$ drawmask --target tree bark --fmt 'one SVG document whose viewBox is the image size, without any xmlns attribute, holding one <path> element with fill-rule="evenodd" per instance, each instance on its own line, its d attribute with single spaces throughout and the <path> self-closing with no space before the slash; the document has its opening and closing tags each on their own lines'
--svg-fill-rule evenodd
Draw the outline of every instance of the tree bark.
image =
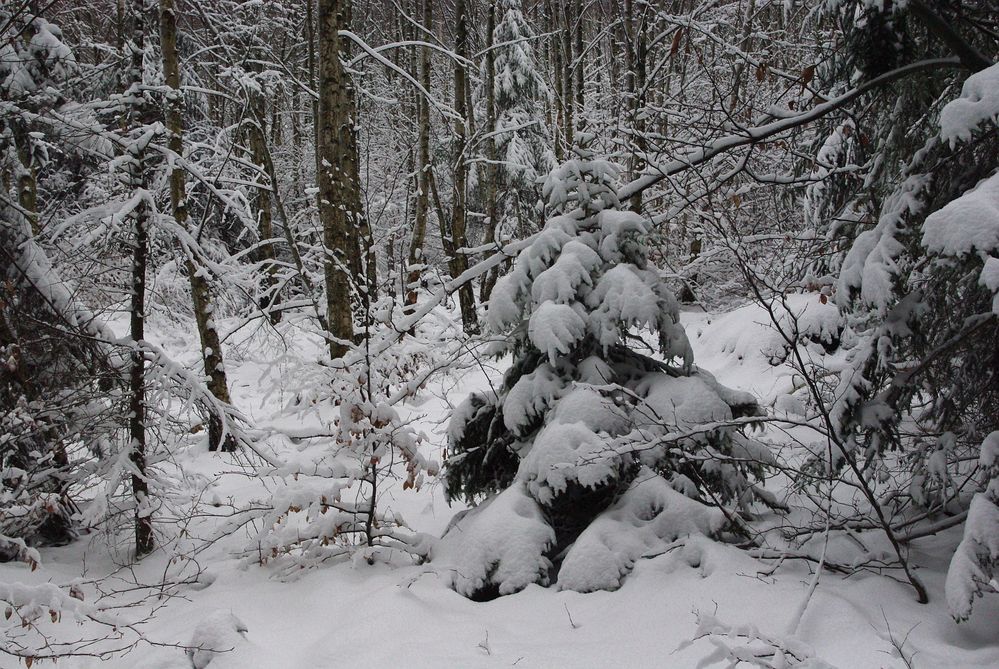
<svg viewBox="0 0 999 669">
<path fill-rule="evenodd" d="M 129 331 L 133 346 L 129 378 L 129 430 L 130 442 L 129 459 L 132 465 L 131 486 L 135 506 L 134 516 L 135 554 L 137 558 L 153 552 L 154 544 L 146 465 L 145 397 L 144 354 L 140 345 L 144 339 L 145 285 L 147 265 L 149 213 L 145 202 L 141 200 L 131 213 L 134 233 L 133 243 Z M 141 89 L 143 82 L 143 53 L 145 49 L 144 0 L 132 0 L 132 37 L 127 47 L 130 54 L 129 95 L 133 100 L 128 111 L 127 126 L 136 140 L 143 123 L 144 114 Z M 147 183 L 144 149 L 137 141 L 129 149 L 127 172 L 130 187 L 137 193 L 146 189 Z"/>
<path fill-rule="evenodd" d="M 585 117 L 583 112 L 585 107 L 585 92 L 584 83 L 585 77 L 583 43 L 583 16 L 581 0 L 574 0 L 573 10 L 574 16 L 574 37 L 575 47 L 574 52 L 575 95 L 576 117 L 577 127 L 581 130 L 585 128 Z"/>
<path fill-rule="evenodd" d="M 455 142 L 454 179 L 454 191 L 452 203 L 451 231 L 451 278 L 456 278 L 468 269 L 467 255 L 454 252 L 467 246 L 466 226 L 467 214 L 466 198 L 467 180 L 466 150 L 467 146 L 466 125 L 467 110 L 466 103 L 466 68 L 456 60 L 454 64 L 454 98 L 457 117 L 454 122 Z M 458 295 L 464 332 L 470 334 L 478 333 L 479 329 L 473 291 L 470 283 L 465 283 L 458 289 Z M 455 0 L 456 25 L 455 52 L 464 59 L 468 59 L 468 44 L 467 11 L 465 0 Z"/>
<path fill-rule="evenodd" d="M 564 160 L 564 149 L 563 138 L 565 122 L 564 77 L 563 71 L 564 67 L 561 40 L 555 39 L 551 45 L 553 79 L 554 79 L 555 112 L 556 122 L 552 132 L 556 160 L 560 163 Z M 557 28 L 559 24 L 559 19 L 556 13 L 555 5 L 549 0 L 548 5 L 548 30 L 557 34 Z"/>
<path fill-rule="evenodd" d="M 202 357 L 208 389 L 220 401 L 229 404 L 230 400 L 220 341 L 214 321 L 214 309 L 207 280 L 198 265 L 195 253 L 186 244 L 182 244 L 192 297 L 194 313 L 202 349 Z M 160 15 L 161 52 L 165 83 L 171 89 L 167 96 L 165 117 L 169 149 L 179 156 L 183 155 L 183 127 L 184 96 L 180 88 L 180 72 L 177 48 L 176 0 L 160 0 Z M 170 173 L 170 198 L 174 218 L 178 225 L 192 233 L 196 240 L 197 235 L 189 226 L 184 170 L 175 165 Z M 209 450 L 235 451 L 236 443 L 231 434 L 225 437 L 221 419 L 215 412 L 208 410 Z"/>
<path fill-rule="evenodd" d="M 647 42 L 645 32 L 645 18 L 636 26 L 633 8 L 633 0 L 625 0 L 626 51 L 627 73 L 627 87 L 629 95 L 629 116 L 633 147 L 630 158 L 629 170 L 632 181 L 640 175 L 645 166 L 645 154 L 647 147 L 645 135 L 645 124 L 642 112 L 645 105 L 646 67 Z M 641 193 L 631 199 L 630 208 L 634 212 L 640 214 L 644 208 Z"/>
<path fill-rule="evenodd" d="M 273 325 L 281 321 L 281 312 L 275 309 L 279 300 L 276 291 L 278 280 L 277 275 L 276 254 L 272 240 L 274 235 L 271 191 L 266 188 L 257 188 L 253 199 L 257 230 L 260 240 L 255 259 L 260 263 L 263 274 L 262 281 L 262 293 L 259 299 L 259 308 L 267 314 Z M 266 155 L 268 151 L 266 129 L 266 102 L 263 92 L 259 90 L 248 90 L 248 113 L 250 118 L 243 123 L 251 155 L 251 159 L 261 172 L 266 172 L 265 167 Z M 251 63 L 249 69 L 254 72 L 261 72 L 262 66 L 258 63 Z M 277 185 L 268 179 L 269 189 L 276 189 Z"/>
<path fill-rule="evenodd" d="M 430 107 L 427 101 L 421 99 L 419 119 L 417 192 L 415 216 L 409 251 L 406 292 L 406 305 L 412 308 L 416 303 L 425 261 L 424 250 L 427 222 L 429 215 L 430 186 L 429 181 L 430 159 L 429 145 L 430 123 Z M 430 56 L 429 49 L 423 48 L 420 55 L 420 70 L 421 84 L 428 93 L 431 85 Z M 423 21 L 425 29 L 432 30 L 433 17 L 432 0 L 423 0 Z"/>
<path fill-rule="evenodd" d="M 573 93 L 574 85 L 573 69 L 572 26 L 572 4 L 567 0 L 563 0 L 563 10 L 562 51 L 564 59 L 564 66 L 563 71 L 556 74 L 563 77 L 563 104 L 565 109 L 563 134 L 564 133 L 566 151 L 571 154 L 575 143 L 574 132 L 574 115 L 575 98 Z"/>
<path fill-rule="evenodd" d="M 317 149 L 317 177 L 319 193 L 319 213 L 326 256 L 324 269 L 326 287 L 329 346 L 331 358 L 340 358 L 350 350 L 353 334 L 351 299 L 350 255 L 356 240 L 352 238 L 352 214 L 347 209 L 354 200 L 352 190 L 358 186 L 351 178 L 344 153 L 352 146 L 353 120 L 352 98 L 349 79 L 340 62 L 341 41 L 337 31 L 349 28 L 349 3 L 345 0 L 318 0 L 318 116 L 316 120 L 318 138 Z"/>
<path fill-rule="evenodd" d="M 496 130 L 497 122 L 497 115 L 495 89 L 495 75 L 494 34 L 496 23 L 496 2 L 493 0 L 489 6 L 487 21 L 487 41 L 486 46 L 485 77 L 487 116 L 485 131 L 489 135 L 486 141 L 485 198 L 487 226 L 484 242 L 494 242 L 497 232 L 499 208 L 498 204 L 499 178 L 497 145 L 493 134 Z M 498 268 L 494 268 L 484 275 L 480 289 L 480 302 L 484 304 L 488 301 L 493 287 L 498 278 Z"/>
</svg>

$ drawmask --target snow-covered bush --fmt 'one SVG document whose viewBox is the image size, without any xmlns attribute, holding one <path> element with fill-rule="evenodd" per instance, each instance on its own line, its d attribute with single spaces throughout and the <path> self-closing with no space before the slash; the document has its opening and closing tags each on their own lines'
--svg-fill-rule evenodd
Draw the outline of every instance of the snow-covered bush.
<svg viewBox="0 0 999 669">
<path fill-rule="evenodd" d="M 983 436 L 999 429 L 999 384 L 997 378 L 999 281 L 995 256 L 999 249 L 999 214 L 996 207 L 999 100 L 991 92 L 999 82 L 999 64 L 970 75 L 959 97 L 942 108 L 938 130 L 910 160 L 901 182 L 886 200 L 876 225 L 860 234 L 844 260 L 837 297 L 860 337 L 841 378 L 832 416 L 843 438 L 859 446 L 856 457 L 866 458 L 865 469 L 893 467 L 902 474 L 887 485 L 929 515 L 946 509 L 953 502 L 963 502 L 960 491 L 973 483 L 985 489 L 972 500 L 964 542 L 956 554 L 948 580 L 948 598 L 957 619 L 969 616 L 974 594 L 990 586 L 987 576 L 997 554 L 988 537 L 999 533 L 999 515 L 995 511 L 993 468 L 989 448 L 982 446 Z M 902 427 L 909 419 L 917 425 Z"/>
<path fill-rule="evenodd" d="M 693 531 L 717 532 L 724 523 L 721 511 L 710 512 L 700 501 L 719 507 L 748 506 L 754 499 L 752 481 L 770 455 L 736 428 L 759 411 L 752 396 L 725 388 L 693 364 L 693 355 L 678 316 L 676 299 L 646 257 L 647 222 L 636 214 L 620 210 L 613 187 L 619 168 L 582 152 L 552 173 L 544 189 L 554 212 L 532 245 L 521 251 L 511 272 L 498 281 L 489 304 L 488 323 L 493 332 L 506 336 L 494 353 L 513 355 L 512 364 L 497 395 L 472 394 L 451 419 L 447 494 L 473 502 L 491 493 L 497 496 L 471 510 L 449 531 L 433 554 L 435 562 L 455 572 L 454 588 L 471 598 L 508 593 L 533 582 L 583 590 L 616 587 L 643 549 Z M 656 333 L 662 360 L 641 353 L 632 347 L 639 329 Z"/>
<path fill-rule="evenodd" d="M 256 517 L 258 529 L 245 549 L 248 559 L 262 563 L 275 563 L 278 570 L 288 574 L 300 569 L 350 559 L 378 560 L 391 562 L 421 560 L 427 556 L 432 542 L 430 536 L 413 531 L 399 513 L 378 503 L 385 487 L 400 477 L 403 490 L 420 488 L 427 476 L 436 476 L 440 466 L 420 453 L 423 438 L 393 409 L 388 395 L 391 391 L 404 398 L 408 394 L 406 381 L 413 381 L 413 371 L 402 372 L 415 345 L 404 343 L 326 377 L 324 393 L 311 396 L 304 410 L 318 410 L 333 403 L 338 411 L 331 428 L 333 438 L 312 439 L 301 446 L 301 455 L 282 462 L 270 462 L 259 470 L 261 476 L 277 477 L 277 484 L 265 499 L 253 502 L 240 518 Z"/>
<path fill-rule="evenodd" d="M 964 531 L 964 536 L 951 562 L 946 581 L 946 591 L 948 604 L 953 616 L 962 621 L 970 616 L 974 599 L 986 592 L 996 592 L 996 577 L 999 572 L 999 432 L 993 432 L 983 441 L 979 463 L 988 483 L 983 491 L 975 494 L 970 505 Z"/>
</svg>

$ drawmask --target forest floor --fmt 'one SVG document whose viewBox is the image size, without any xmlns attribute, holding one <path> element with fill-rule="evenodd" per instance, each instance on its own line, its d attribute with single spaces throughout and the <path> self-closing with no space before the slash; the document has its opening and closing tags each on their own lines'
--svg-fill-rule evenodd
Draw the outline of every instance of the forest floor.
<svg viewBox="0 0 999 669">
<path fill-rule="evenodd" d="M 340 563 L 281 578 L 274 563 L 262 566 L 232 555 L 248 541 L 244 532 L 220 541 L 198 556 L 199 583 L 178 589 L 141 629 L 148 639 L 167 644 L 188 644 L 197 629 L 233 649 L 212 659 L 211 669 L 266 669 L 346 667 L 671 667 L 726 666 L 709 662 L 719 636 L 684 644 L 696 635 L 698 614 L 738 627 L 755 638 L 767 637 L 810 650 L 814 666 L 865 667 L 999 667 L 999 601 L 979 600 L 972 621 L 958 625 L 948 615 L 943 592 L 945 569 L 962 530 L 956 528 L 912 542 L 911 558 L 928 590 L 931 603 L 918 605 L 911 586 L 888 577 L 863 572 L 846 578 L 825 571 L 801 616 L 813 575 L 806 561 L 787 561 L 777 569 L 735 547 L 695 537 L 673 550 L 639 561 L 619 591 L 584 594 L 532 586 L 520 593 L 483 603 L 470 602 L 449 589 L 433 567 Z M 796 384 L 789 366 L 771 364 L 762 352 L 773 338 L 759 309 L 746 307 L 723 315 L 688 312 L 683 316 L 698 364 L 727 385 L 757 393 L 765 404 L 787 410 L 798 402 L 786 395 Z M 289 411 L 296 363 L 316 357 L 318 342 L 294 337 L 288 330 L 280 356 L 274 354 L 275 337 L 253 336 L 227 351 L 234 403 L 257 423 L 318 430 L 333 413 Z M 108 556 L 106 537 L 93 535 L 67 547 L 42 550 L 43 567 L 32 573 L 23 565 L 0 565 L 0 580 L 67 582 L 117 572 L 104 586 L 157 582 L 170 568 L 167 555 L 157 552 L 132 569 L 118 570 Z M 441 373 L 404 410 L 429 437 L 428 448 L 440 460 L 449 409 L 471 391 L 500 379 L 501 369 L 471 365 L 462 371 Z M 402 514 L 413 529 L 439 536 L 461 505 L 448 506 L 440 482 L 429 482 L 417 491 L 403 491 L 399 483 L 385 490 L 380 503 Z M 213 481 L 210 497 L 245 499 L 268 483 L 245 473 L 231 457 L 193 448 L 178 457 L 185 470 Z M 58 666 L 181 669 L 193 666 L 183 648 L 143 646 L 108 663 L 85 659 L 60 661 Z M 153 340 L 182 361 L 196 363 L 198 353 L 184 327 L 157 324 Z M 247 628 L 241 636 L 232 632 L 227 613 L 236 616 Z M 779 447 L 786 434 L 769 428 L 763 435 Z M 150 602 L 124 613 L 140 618 Z M 136 593 L 114 595 L 125 602 Z M 729 646 L 743 647 L 737 638 Z"/>
</svg>

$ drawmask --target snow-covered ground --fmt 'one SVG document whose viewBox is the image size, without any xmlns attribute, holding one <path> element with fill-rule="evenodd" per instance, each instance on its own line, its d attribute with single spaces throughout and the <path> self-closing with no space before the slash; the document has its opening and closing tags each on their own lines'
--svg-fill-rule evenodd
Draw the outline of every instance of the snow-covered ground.
<svg viewBox="0 0 999 669">
<path fill-rule="evenodd" d="M 949 617 L 944 600 L 943 579 L 960 527 L 912 543 L 912 560 L 929 591 L 930 604 L 919 605 L 909 585 L 868 573 L 844 578 L 823 572 L 802 616 L 798 615 L 814 578 L 807 561 L 788 561 L 775 570 L 773 562 L 756 560 L 740 549 L 696 536 L 661 554 L 640 559 L 620 590 L 585 594 L 531 586 L 519 593 L 478 604 L 453 592 L 433 565 L 396 567 L 347 563 L 310 570 L 286 579 L 274 567 L 243 563 L 231 553 L 247 541 L 244 533 L 223 540 L 197 556 L 202 573 L 197 583 L 179 588 L 141 629 L 147 638 L 164 646 L 142 645 L 129 654 L 105 663 L 109 667 L 247 669 L 351 667 L 709 667 L 717 636 L 686 644 L 697 632 L 698 615 L 781 642 L 786 646 L 802 645 L 813 658 L 811 666 L 864 667 L 999 667 L 999 601 L 979 601 L 971 621 L 958 625 Z M 780 412 L 800 409 L 790 368 L 769 363 L 780 358 L 780 343 L 761 308 L 748 306 L 727 314 L 684 313 L 697 365 L 714 373 L 723 384 L 752 391 Z M 308 430 L 321 427 L 323 413 L 295 413 L 286 408 L 304 380 L 294 377 L 295 362 L 314 356 L 316 342 L 290 339 L 284 356 L 273 354 L 273 341 L 255 337 L 228 350 L 234 403 L 258 423 Z M 499 369 L 471 366 L 459 373 L 439 374 L 402 412 L 416 421 L 440 459 L 448 409 L 469 393 L 499 379 Z M 100 536 L 63 548 L 43 550 L 43 567 L 31 573 L 25 565 L 0 564 L 0 581 L 67 583 L 81 577 L 94 580 L 115 569 Z M 387 489 L 380 503 L 400 513 L 415 530 L 440 535 L 460 506 L 447 506 L 441 484 L 434 482 L 415 490 Z M 210 494 L 219 499 L 242 499 L 267 482 L 243 474 L 230 455 L 193 451 L 180 456 L 184 469 L 217 480 Z M 157 583 L 170 568 L 167 556 L 158 552 L 103 586 L 127 588 L 131 581 Z M 176 357 L 193 363 L 198 355 L 187 337 L 163 326 L 157 341 Z M 189 654 L 172 644 L 232 648 L 230 652 Z M 811 299 L 816 331 L 829 324 Z M 95 660 L 77 659 L 58 666 L 106 666 Z M 117 595 L 122 601 L 138 596 L 134 591 Z M 137 608 L 122 615 L 141 617 Z M 822 355 L 818 343 L 808 350 Z"/>
</svg>

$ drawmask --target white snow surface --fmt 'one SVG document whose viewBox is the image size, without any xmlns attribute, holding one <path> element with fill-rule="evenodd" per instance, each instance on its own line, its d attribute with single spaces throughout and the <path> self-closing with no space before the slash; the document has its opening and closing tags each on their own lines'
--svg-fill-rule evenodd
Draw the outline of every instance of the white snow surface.
<svg viewBox="0 0 999 669">
<path fill-rule="evenodd" d="M 922 245 L 932 253 L 951 256 L 960 256 L 974 252 L 984 256 L 999 248 L 999 173 L 983 180 L 975 187 L 928 216 L 923 225 Z"/>
<path fill-rule="evenodd" d="M 988 122 L 999 123 L 999 64 L 995 64 L 969 76 L 963 85 L 961 95 L 947 104 L 943 109 L 940 116 L 941 138 L 953 144 L 960 140 L 970 139 L 973 133 L 983 124 Z"/>
<path fill-rule="evenodd" d="M 497 557 L 493 575 L 460 571 L 462 554 L 445 559 L 460 522 L 434 548 L 439 559 L 425 565 L 395 566 L 354 561 L 308 570 L 290 581 L 271 565 L 248 564 L 232 552 L 245 546 L 246 532 L 221 540 L 196 556 L 200 576 L 189 561 L 174 562 L 185 550 L 155 552 L 134 568 L 135 577 L 156 584 L 166 574 L 190 578 L 171 599 L 149 601 L 115 612 L 132 620 L 156 605 L 156 615 L 140 629 L 153 642 L 186 646 L 199 635 L 217 634 L 234 649 L 214 656 L 208 669 L 319 669 L 339 667 L 505 667 L 532 668 L 665 667 L 684 669 L 698 667 L 716 649 L 708 638 L 678 648 L 698 631 L 698 613 L 734 626 L 752 626 L 770 637 L 784 637 L 813 577 L 810 562 L 791 560 L 770 575 L 759 574 L 773 565 L 700 534 L 716 527 L 713 514 L 656 485 L 638 486 L 587 530 L 563 563 L 560 581 L 577 573 L 591 585 L 610 586 L 628 561 L 634 568 L 617 590 L 585 593 L 502 579 L 522 545 L 499 544 L 484 532 L 476 549 Z M 951 619 L 944 590 L 947 567 L 962 534 L 959 526 L 912 542 L 909 557 L 929 591 L 930 604 L 917 604 L 910 587 L 866 572 L 845 579 L 824 571 L 793 638 L 830 665 L 846 669 L 905 669 L 891 642 L 903 639 L 916 667 L 990 668 L 999 666 L 999 597 L 987 594 L 976 601 L 974 615 L 961 625 Z M 323 342 L 296 338 L 281 330 L 289 340 L 286 354 L 275 356 L 276 336 L 232 337 L 225 344 L 234 403 L 254 421 L 304 435 L 322 431 L 336 409 L 299 410 L 292 401 L 302 390 L 293 359 L 314 360 Z M 759 348 L 771 339 L 759 307 L 744 307 L 725 314 L 682 313 L 699 369 L 711 370 L 722 384 L 758 393 L 767 405 L 795 393 L 793 375 L 786 365 L 772 365 Z M 129 591 L 131 574 L 108 557 L 107 536 L 94 533 L 67 547 L 41 549 L 42 565 L 33 572 L 25 564 L 0 564 L 0 581 L 31 585 L 80 583 L 89 605 L 98 599 L 88 580 L 114 573 L 107 585 L 124 589 L 111 600 L 124 605 L 151 593 Z M 398 411 L 428 435 L 427 455 L 438 458 L 446 440 L 446 413 L 472 391 L 491 393 L 503 370 L 473 365 L 435 378 Z M 234 456 L 193 449 L 173 454 L 189 475 L 208 482 L 206 500 L 244 500 L 258 494 L 265 481 L 243 475 Z M 462 505 L 447 506 L 439 483 L 403 491 L 400 481 L 383 489 L 380 504 L 402 514 L 413 529 L 440 537 Z M 92 658 L 61 659 L 58 667 L 125 669 L 191 669 L 192 661 L 183 647 L 145 646 L 104 663 Z M 479 514 L 508 505 L 522 524 L 521 542 L 549 542 L 548 526 L 537 521 L 537 506 L 517 487 L 476 510 Z M 197 364 L 199 354 L 186 329 L 152 319 L 147 330 L 152 341 L 189 365 Z M 474 581 L 489 576 L 513 594 L 477 604 L 451 589 L 452 579 Z M 672 544 L 672 532 L 658 531 L 667 514 L 687 519 L 691 535 Z M 68 614 L 61 623 L 44 626 L 76 639 L 97 628 L 91 624 L 77 625 Z M 122 560 L 131 534 L 126 527 L 115 541 Z M 564 418 L 576 420 L 588 404 L 582 396 Z M 292 454 L 307 446 L 285 440 L 282 447 Z M 209 528 L 193 525 L 194 536 L 206 534 Z M 0 666 L 18 666 L 5 655 Z M 591 363 L 596 384 L 600 364 Z M 621 550 L 603 551 L 609 541 Z"/>
<path fill-rule="evenodd" d="M 703 505 L 672 489 L 662 477 L 647 469 L 642 469 L 623 496 L 592 522 L 583 532 L 567 553 L 559 573 L 558 585 L 559 589 L 586 592 L 618 589 L 637 561 L 644 556 L 667 551 L 676 539 L 683 536 L 713 533 L 721 527 L 724 517 L 720 511 Z"/>
<path fill-rule="evenodd" d="M 488 583 L 495 585 L 502 596 L 518 592 L 533 583 L 547 584 L 547 572 L 551 566 L 550 561 L 542 556 L 555 541 L 554 531 L 544 520 L 542 510 L 520 482 L 469 511 L 450 528 L 431 553 L 433 567 L 450 579 L 455 590 L 463 595 L 470 596 Z"/>
</svg>

